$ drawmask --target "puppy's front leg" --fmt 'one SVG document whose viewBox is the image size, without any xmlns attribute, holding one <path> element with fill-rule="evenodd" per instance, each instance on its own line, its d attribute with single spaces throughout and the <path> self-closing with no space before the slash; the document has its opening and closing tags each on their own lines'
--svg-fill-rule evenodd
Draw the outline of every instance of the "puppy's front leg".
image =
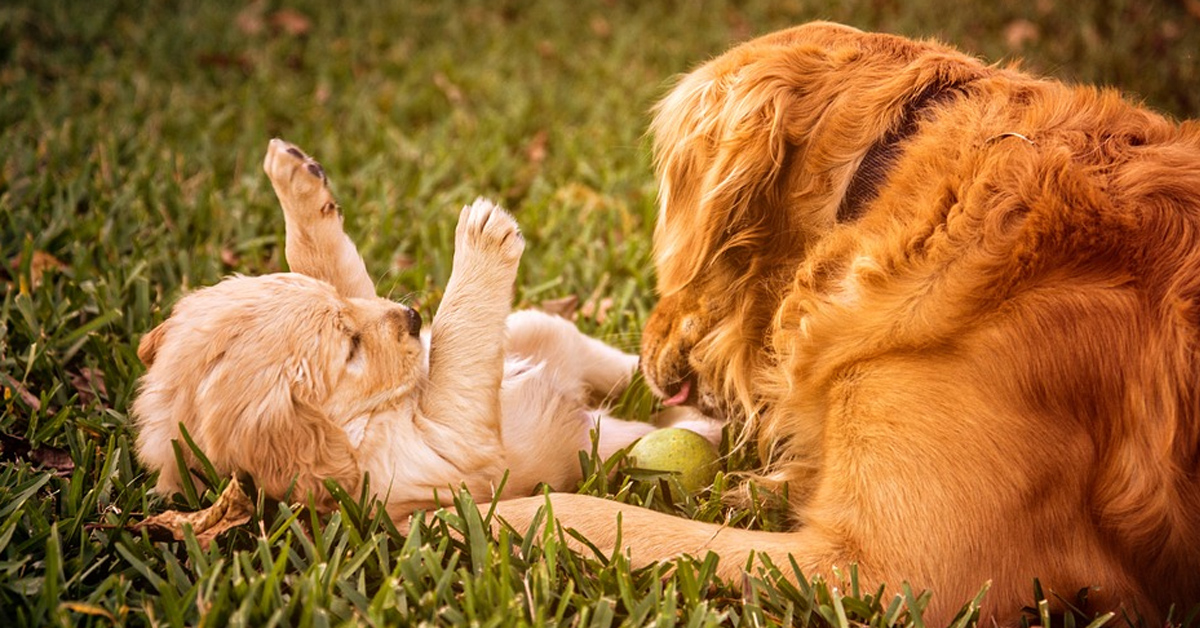
<svg viewBox="0 0 1200 628">
<path fill-rule="evenodd" d="M 376 297 L 376 293 L 363 261 L 354 244 L 343 230 L 343 214 L 329 189 L 326 175 L 321 165 L 294 145 L 279 139 L 271 139 L 263 167 L 271 182 L 285 214 L 286 232 L 285 253 L 290 270 L 329 282 L 342 296 L 360 298 Z"/>
<path fill-rule="evenodd" d="M 506 211 L 480 198 L 462 210 L 456 230 L 453 268 L 446 292 L 431 328 L 429 360 L 429 384 L 422 397 L 421 410 L 426 420 L 440 427 L 432 436 L 453 439 L 451 451 L 479 457 L 478 461 L 460 460 L 455 464 L 485 464 L 484 458 L 495 458 L 500 448 L 500 409 L 499 392 L 503 372 L 505 319 L 510 310 L 518 264 L 525 245 L 515 221 Z"/>
</svg>

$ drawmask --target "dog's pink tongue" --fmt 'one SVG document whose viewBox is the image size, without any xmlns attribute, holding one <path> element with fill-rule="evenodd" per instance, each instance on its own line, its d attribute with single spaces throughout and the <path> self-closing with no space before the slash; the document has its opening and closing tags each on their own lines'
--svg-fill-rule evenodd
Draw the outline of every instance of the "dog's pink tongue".
<svg viewBox="0 0 1200 628">
<path fill-rule="evenodd" d="M 679 391 L 675 394 L 662 402 L 664 406 L 677 406 L 686 402 L 690 396 L 691 380 L 684 380 Z"/>
</svg>

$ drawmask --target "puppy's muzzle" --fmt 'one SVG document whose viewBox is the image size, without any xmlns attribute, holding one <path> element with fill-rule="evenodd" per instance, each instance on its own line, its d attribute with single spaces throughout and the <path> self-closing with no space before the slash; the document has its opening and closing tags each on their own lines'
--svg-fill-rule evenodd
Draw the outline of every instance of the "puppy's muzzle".
<svg viewBox="0 0 1200 628">
<path fill-rule="evenodd" d="M 411 308 L 406 308 L 405 312 L 407 331 L 410 336 L 418 336 L 422 327 L 422 318 L 419 312 Z"/>
<path fill-rule="evenodd" d="M 422 318 L 416 310 L 394 303 L 395 307 L 385 313 L 383 324 L 390 328 L 391 333 L 395 333 L 398 339 L 402 339 L 406 336 L 415 337 L 419 335 L 422 325 Z"/>
</svg>

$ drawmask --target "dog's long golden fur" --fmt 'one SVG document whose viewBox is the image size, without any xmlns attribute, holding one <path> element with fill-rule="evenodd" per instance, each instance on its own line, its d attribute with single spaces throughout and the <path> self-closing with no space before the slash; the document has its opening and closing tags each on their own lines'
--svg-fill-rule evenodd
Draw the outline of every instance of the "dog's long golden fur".
<svg viewBox="0 0 1200 628">
<path fill-rule="evenodd" d="M 1200 167 L 1200 126 L 1173 123 L 1106 90 L 1072 86 L 981 63 L 944 46 L 817 22 L 753 40 L 687 74 L 657 108 L 653 124 L 661 211 L 655 237 L 660 300 L 645 331 L 641 364 L 648 382 L 662 397 L 742 421 L 767 462 L 761 479 L 787 489 L 794 530 L 775 534 L 718 528 L 582 496 L 553 495 L 555 515 L 600 546 L 616 544 L 616 513 L 623 514 L 622 541 L 639 563 L 683 553 L 718 552 L 726 575 L 735 576 L 753 550 L 785 564 L 789 554 L 811 576 L 856 562 L 866 580 L 935 590 L 927 622 L 944 622 L 988 580 L 985 615 L 1012 625 L 1035 579 L 1067 600 L 1086 587 L 1094 610 L 1126 609 L 1158 622 L 1170 604 L 1200 602 Z M 525 523 L 542 499 L 502 503 L 501 515 Z M 870 163 L 872 148 L 891 144 L 893 158 Z"/>
</svg>

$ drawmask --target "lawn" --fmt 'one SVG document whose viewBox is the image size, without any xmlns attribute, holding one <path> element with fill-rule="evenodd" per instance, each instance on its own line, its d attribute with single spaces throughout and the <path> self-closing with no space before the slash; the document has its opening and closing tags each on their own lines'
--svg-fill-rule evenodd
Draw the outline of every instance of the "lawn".
<svg viewBox="0 0 1200 628">
<path fill-rule="evenodd" d="M 851 569 L 843 583 L 786 583 L 787 565 L 753 571 L 741 592 L 715 579 L 705 557 L 632 571 L 621 557 L 568 553 L 558 528 L 484 534 L 486 516 L 465 499 L 405 537 L 358 496 L 342 495 L 342 510 L 322 520 L 301 505 L 255 500 L 251 520 L 204 547 L 195 537 L 165 542 L 131 524 L 164 510 L 208 507 L 227 478 L 167 500 L 147 493 L 154 480 L 135 462 L 128 410 L 142 368 L 134 352 L 140 336 L 162 320 L 180 293 L 232 274 L 283 271 L 283 220 L 260 165 L 269 137 L 286 137 L 322 160 L 380 292 L 434 312 L 449 271 L 457 208 L 481 194 L 512 209 L 528 240 L 516 291 L 521 306 L 578 298 L 573 310 L 580 328 L 632 351 L 655 298 L 649 260 L 655 196 L 645 135 L 648 108 L 678 74 L 742 39 L 817 17 L 950 42 L 996 62 L 1024 58 L 1026 67 L 1064 79 L 1110 85 L 1180 119 L 1200 112 L 1200 2 L 1125 1 L 946 3 L 879 0 L 736 2 L 582 0 L 578 2 L 355 2 L 275 2 L 10 0 L 0 5 L 0 263 L 0 625 L 369 625 L 452 624 L 921 625 L 920 609 L 930 595 L 893 582 L 886 591 L 860 590 Z M 731 510 L 711 494 L 671 503 L 655 483 L 608 475 L 587 458 L 589 476 L 580 490 L 699 518 L 767 528 L 780 524 L 771 507 Z M 644 419 L 654 408 L 644 389 L 634 389 L 617 411 Z M 1030 582 L 1030 621 L 1086 625 L 1091 616 L 1039 617 L 1037 586 Z M 739 454 L 727 461 L 730 472 L 754 464 Z M 971 600 L 964 600 L 963 624 L 973 621 Z M 1177 609 L 1175 623 L 1189 624 L 1187 609 Z"/>
</svg>

